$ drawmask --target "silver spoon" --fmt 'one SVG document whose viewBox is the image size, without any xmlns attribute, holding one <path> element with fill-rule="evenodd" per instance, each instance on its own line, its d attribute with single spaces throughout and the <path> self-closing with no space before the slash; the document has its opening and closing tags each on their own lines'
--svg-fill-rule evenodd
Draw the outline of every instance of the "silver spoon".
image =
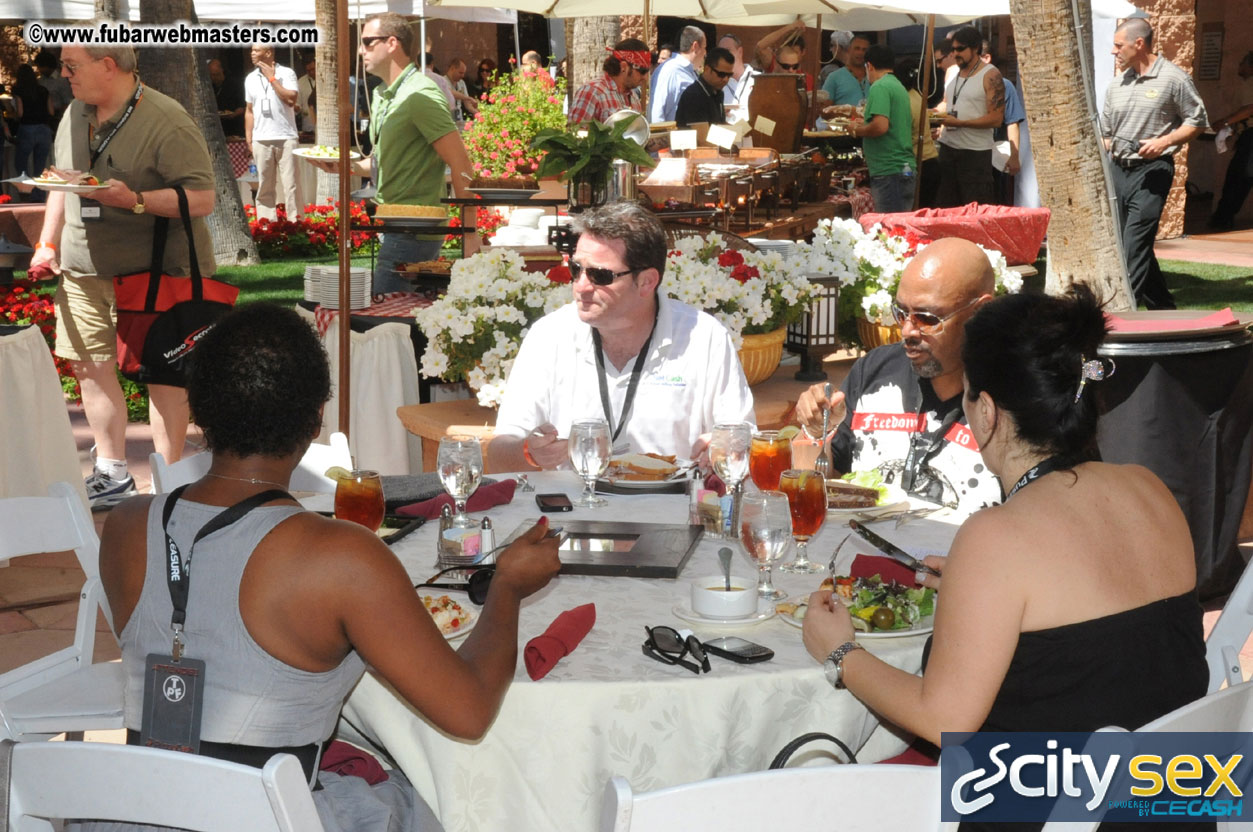
<svg viewBox="0 0 1253 832">
<path fill-rule="evenodd" d="M 732 550 L 728 547 L 721 547 L 718 552 L 719 560 L 724 574 L 726 591 L 731 591 L 731 582 L 730 578 L 732 554 Z"/>
</svg>

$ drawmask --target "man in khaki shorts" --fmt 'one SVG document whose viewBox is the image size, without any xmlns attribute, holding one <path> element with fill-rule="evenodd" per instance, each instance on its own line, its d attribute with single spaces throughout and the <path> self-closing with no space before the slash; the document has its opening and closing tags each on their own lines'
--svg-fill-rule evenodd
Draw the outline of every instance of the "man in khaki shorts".
<svg viewBox="0 0 1253 832">
<path fill-rule="evenodd" d="M 209 154 L 199 129 L 178 102 L 138 81 L 133 47 L 66 47 L 62 51 L 62 75 L 68 79 L 75 98 L 60 124 L 53 150 L 54 164 L 60 172 L 91 171 L 107 188 L 82 196 L 58 191 L 49 194 L 43 228 L 31 264 L 32 270 L 47 269 L 61 276 L 55 299 L 57 317 L 56 354 L 69 360 L 81 387 L 83 405 L 97 448 L 94 471 L 85 483 L 93 508 L 112 506 L 136 490 L 127 468 L 125 451 L 126 405 L 116 373 L 116 314 L 112 278 L 148 270 L 156 216 L 179 217 L 175 184 L 186 189 L 202 275 L 214 273 L 213 247 L 203 218 L 213 212 L 214 182 Z M 185 390 L 163 385 L 149 385 L 154 447 L 171 463 L 181 457 L 189 420 Z M 180 222 L 172 222 L 165 253 L 164 274 L 189 275 L 189 252 Z"/>
</svg>

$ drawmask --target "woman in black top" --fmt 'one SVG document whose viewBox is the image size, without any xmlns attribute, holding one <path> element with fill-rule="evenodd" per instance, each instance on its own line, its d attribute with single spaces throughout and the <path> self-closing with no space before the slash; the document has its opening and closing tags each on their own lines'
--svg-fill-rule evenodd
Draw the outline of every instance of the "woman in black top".
<svg viewBox="0 0 1253 832">
<path fill-rule="evenodd" d="M 842 661 L 842 682 L 875 712 L 938 745 L 941 732 L 998 731 L 1092 731 L 1111 724 L 1134 729 L 1206 694 L 1208 679 L 1192 542 L 1186 521 L 1169 489 L 1142 466 L 1104 464 L 1095 449 L 1100 379 L 1116 367 L 1096 355 L 1106 330 L 1103 313 L 1089 290 L 1080 284 L 1070 296 L 1009 295 L 986 304 L 966 324 L 964 411 L 985 463 L 1009 493 L 1002 504 L 974 513 L 960 529 L 944 565 L 931 654 L 923 676 L 905 673 L 855 648 Z M 820 661 L 854 638 L 848 612 L 826 593 L 816 593 L 803 626 L 807 650 Z"/>
<path fill-rule="evenodd" d="M 52 143 L 53 106 L 47 89 L 40 85 L 33 69 L 28 65 L 22 65 L 18 70 L 13 92 L 18 114 L 18 130 L 15 146 L 15 171 L 37 177 L 45 168 Z M 35 190 L 29 198 L 32 201 L 44 201 L 47 195 L 41 190 Z"/>
<path fill-rule="evenodd" d="M 484 58 L 479 63 L 474 77 L 466 79 L 468 92 L 471 97 L 478 99 L 482 97 L 494 84 L 493 74 L 497 68 L 496 62 L 489 58 Z"/>
</svg>

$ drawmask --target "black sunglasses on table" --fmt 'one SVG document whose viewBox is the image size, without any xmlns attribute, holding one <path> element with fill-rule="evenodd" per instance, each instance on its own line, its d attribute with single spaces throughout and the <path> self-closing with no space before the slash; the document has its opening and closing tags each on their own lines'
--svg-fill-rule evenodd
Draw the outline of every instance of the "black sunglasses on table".
<svg viewBox="0 0 1253 832">
<path fill-rule="evenodd" d="M 689 635 L 686 639 L 672 627 L 666 626 L 650 627 L 645 626 L 647 637 L 642 646 L 643 653 L 654 660 L 671 665 L 679 665 L 699 675 L 702 671 L 707 673 L 711 671 L 710 663 L 700 641 L 693 635 Z M 688 661 L 682 657 L 690 654 L 695 661 Z"/>
<path fill-rule="evenodd" d="M 480 606 L 485 603 L 495 567 L 494 565 L 471 565 L 446 568 L 436 573 L 431 582 L 426 582 L 414 585 L 414 589 L 428 588 L 462 590 L 467 592 L 471 602 Z M 465 583 L 442 583 L 435 580 L 451 572 L 471 572 Z"/>
<path fill-rule="evenodd" d="M 574 260 L 570 260 L 569 267 L 573 281 L 577 281 L 581 274 L 585 273 L 590 281 L 597 286 L 607 286 L 613 283 L 616 278 L 630 274 L 636 273 L 639 269 L 629 269 L 617 272 L 607 268 L 593 267 L 586 267 Z"/>
</svg>

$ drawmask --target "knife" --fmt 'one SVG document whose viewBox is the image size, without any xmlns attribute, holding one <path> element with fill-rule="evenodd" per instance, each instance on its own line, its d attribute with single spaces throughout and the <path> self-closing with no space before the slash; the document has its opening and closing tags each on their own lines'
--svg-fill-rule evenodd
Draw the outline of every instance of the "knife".
<svg viewBox="0 0 1253 832">
<path fill-rule="evenodd" d="M 849 525 L 852 530 L 877 549 L 917 572 L 923 572 L 938 577 L 942 576 L 940 572 L 920 561 L 899 547 L 864 526 L 856 520 L 850 520 Z"/>
</svg>

